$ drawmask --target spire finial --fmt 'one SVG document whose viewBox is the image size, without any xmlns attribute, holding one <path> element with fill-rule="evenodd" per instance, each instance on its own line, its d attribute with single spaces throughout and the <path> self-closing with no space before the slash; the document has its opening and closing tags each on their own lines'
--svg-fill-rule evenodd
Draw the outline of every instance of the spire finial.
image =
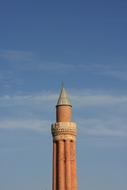
<svg viewBox="0 0 127 190">
<path fill-rule="evenodd" d="M 71 106 L 71 104 L 68 97 L 67 93 L 64 87 L 64 83 L 62 80 L 61 86 L 61 90 L 59 98 L 57 104 L 57 106 L 62 105 L 67 105 Z"/>
<path fill-rule="evenodd" d="M 61 89 L 65 88 L 64 87 L 64 81 L 62 79 L 61 85 Z"/>
</svg>

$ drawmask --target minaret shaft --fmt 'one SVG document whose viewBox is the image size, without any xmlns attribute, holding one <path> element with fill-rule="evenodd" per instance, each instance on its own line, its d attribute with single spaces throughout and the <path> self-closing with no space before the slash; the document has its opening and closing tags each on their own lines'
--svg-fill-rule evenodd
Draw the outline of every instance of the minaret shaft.
<svg viewBox="0 0 127 190">
<path fill-rule="evenodd" d="M 72 107 L 71 106 L 67 106 L 63 105 L 64 106 L 58 106 L 56 110 L 56 121 L 59 122 L 71 122 L 72 114 Z"/>
<path fill-rule="evenodd" d="M 61 190 L 65 190 L 65 168 L 64 163 L 65 159 L 64 146 L 64 141 L 63 140 L 59 140 L 58 143 L 58 156 L 57 154 L 58 158 L 58 164 L 57 162 L 58 168 L 58 189 Z"/>
<path fill-rule="evenodd" d="M 71 188 L 71 190 L 77 190 L 77 183 L 76 168 L 76 146 L 75 142 L 72 141 L 71 144 L 71 179 L 73 182 Z"/>
<path fill-rule="evenodd" d="M 56 190 L 56 174 L 57 170 L 56 165 L 56 146 L 57 148 L 56 142 L 53 142 L 53 174 L 52 179 L 53 177 L 52 185 L 52 189 L 55 190 Z"/>
<path fill-rule="evenodd" d="M 66 140 L 60 140 L 56 142 L 53 142 L 53 190 L 77 190 L 77 185 L 76 168 L 76 156 L 75 143 L 74 141 Z"/>
<path fill-rule="evenodd" d="M 53 179 L 52 190 L 77 190 L 77 185 L 76 166 L 76 140 L 77 128 L 75 123 L 71 122 L 72 108 L 72 107 L 69 100 L 68 99 L 65 89 L 63 88 L 60 95 L 56 108 L 56 123 L 52 124 L 51 131 L 52 129 L 53 143 Z"/>
<path fill-rule="evenodd" d="M 70 152 L 71 154 L 70 149 L 70 142 L 71 141 L 67 140 L 65 142 L 65 164 L 66 174 L 65 172 L 66 176 L 66 184 L 65 182 L 66 186 L 66 190 L 71 190 L 71 182 L 72 184 L 71 179 L 71 158 L 70 160 L 71 157 Z"/>
</svg>

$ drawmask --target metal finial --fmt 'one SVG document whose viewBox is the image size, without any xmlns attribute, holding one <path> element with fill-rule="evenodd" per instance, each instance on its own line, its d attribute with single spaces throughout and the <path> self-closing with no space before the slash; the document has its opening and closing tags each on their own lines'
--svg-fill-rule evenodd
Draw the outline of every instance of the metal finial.
<svg viewBox="0 0 127 190">
<path fill-rule="evenodd" d="M 61 85 L 61 87 L 64 88 L 64 82 L 62 80 Z"/>
</svg>

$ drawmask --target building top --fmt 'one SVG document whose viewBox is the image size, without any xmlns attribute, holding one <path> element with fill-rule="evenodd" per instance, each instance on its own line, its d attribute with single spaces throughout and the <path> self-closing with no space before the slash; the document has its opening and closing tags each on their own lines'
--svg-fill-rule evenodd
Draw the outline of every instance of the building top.
<svg viewBox="0 0 127 190">
<path fill-rule="evenodd" d="M 63 105 L 67 105 L 71 106 L 71 104 L 66 91 L 64 87 L 63 88 L 63 84 L 62 87 L 59 98 L 57 104 L 57 106 Z"/>
</svg>

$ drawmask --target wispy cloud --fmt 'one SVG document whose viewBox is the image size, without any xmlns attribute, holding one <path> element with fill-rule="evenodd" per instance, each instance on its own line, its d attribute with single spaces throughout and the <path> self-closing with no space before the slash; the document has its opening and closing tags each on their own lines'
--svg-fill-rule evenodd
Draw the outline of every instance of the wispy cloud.
<svg viewBox="0 0 127 190">
<path fill-rule="evenodd" d="M 93 94 L 89 95 L 75 96 L 72 96 L 72 99 L 75 103 L 77 107 L 91 107 L 98 106 L 96 107 L 103 106 L 111 106 L 111 105 L 113 106 L 118 105 L 124 103 L 122 104 L 126 103 L 127 105 L 127 97 L 126 95 L 124 96 L 125 95 L 121 96 L 116 96 L 108 94 L 102 95 L 103 94 L 99 94 L 93 95 L 95 94 L 91 95 Z"/>
<path fill-rule="evenodd" d="M 44 71 L 51 71 L 58 72 L 56 71 L 63 72 L 76 72 L 83 71 L 92 74 L 97 75 L 110 77 L 114 79 L 127 80 L 127 66 L 124 64 L 114 65 L 110 64 L 104 65 L 106 64 L 88 64 L 86 63 L 80 64 L 81 63 L 75 64 L 68 63 L 70 64 L 64 63 L 50 63 L 38 62 L 38 64 L 32 63 L 29 64 L 29 63 L 22 65 L 21 68 L 25 70 Z"/>
<path fill-rule="evenodd" d="M 39 132 L 48 132 L 49 130 L 49 126 L 51 125 L 50 121 L 44 120 L 34 119 L 30 118 L 32 119 L 18 119 L 14 118 L 16 119 L 9 119 L 1 121 L 0 122 L 0 128 L 9 129 L 22 129 L 31 130 Z"/>
<path fill-rule="evenodd" d="M 86 119 L 78 118 L 78 122 L 77 120 L 78 126 L 78 133 L 83 136 L 88 136 L 107 137 L 105 136 L 114 137 L 126 137 L 127 139 L 127 119 L 123 119 L 119 118 L 120 119 L 114 118 L 109 118 L 109 120 L 107 121 L 103 118 L 88 118 Z M 0 128 L 6 129 L 10 129 L 31 130 L 36 131 L 34 132 L 45 133 L 50 132 L 50 127 L 52 122 L 49 120 L 34 119 L 30 118 L 26 119 L 22 119 L 12 118 L 14 119 L 10 119 L 2 120 L 0 122 Z"/>
<path fill-rule="evenodd" d="M 103 63 L 99 64 L 95 63 L 91 64 L 87 64 L 83 63 L 85 64 L 79 64 L 78 68 L 85 70 L 98 75 L 111 77 L 116 79 L 127 80 L 127 65 L 123 63 L 115 64 L 110 63 L 104 64 Z"/>
<path fill-rule="evenodd" d="M 114 79 L 127 80 L 127 65 L 123 63 L 119 63 L 114 64 L 110 63 L 105 64 L 103 63 L 100 64 L 96 63 L 85 63 L 87 62 L 81 63 L 71 63 L 54 62 L 53 60 L 50 62 L 42 60 L 39 56 L 40 55 L 35 55 L 33 52 L 16 50 L 0 50 L 0 58 L 1 58 L 10 62 L 11 62 L 10 68 L 16 68 L 14 69 L 30 72 L 28 71 L 38 72 L 43 71 L 66 72 L 73 72 L 71 71 L 78 72 L 83 71 L 92 74 L 97 75 L 110 77 Z"/>
<path fill-rule="evenodd" d="M 127 104 L 127 95 L 117 95 L 110 93 L 99 93 L 92 91 L 86 91 L 88 90 L 83 91 L 79 90 L 81 91 L 72 91 L 71 94 L 71 99 L 74 105 L 79 108 L 86 107 L 105 106 L 113 106 L 121 104 Z M 43 104 L 56 103 L 58 96 L 58 94 L 54 92 L 45 92 L 47 91 L 36 94 L 22 95 L 11 95 L 13 96 L 6 95 L 0 96 L 0 106 L 5 106 L 3 107 L 18 105 L 23 105 L 38 104 L 36 105 Z M 76 95 L 73 95 L 74 94 Z"/>
<path fill-rule="evenodd" d="M 42 106 L 42 110 L 43 108 L 42 104 L 43 105 L 47 105 L 47 106 L 51 103 L 52 103 L 57 99 L 57 95 L 54 93 L 48 92 L 44 92 L 42 93 L 30 95 L 16 95 L 12 96 L 6 95 L 0 97 L 0 107 L 18 106 L 30 106 L 34 105 L 33 106 L 37 105 L 38 106 Z"/>
<path fill-rule="evenodd" d="M 10 61 L 15 61 L 13 62 L 22 61 L 30 61 L 31 60 L 33 56 L 32 52 L 28 52 L 15 50 L 0 50 L 0 57 L 3 59 Z"/>
<path fill-rule="evenodd" d="M 120 68 L 117 70 L 113 69 L 113 68 L 110 70 L 104 71 L 102 74 L 112 77 L 118 79 L 123 80 L 127 80 L 127 69 L 125 66 L 124 68 Z"/>
<path fill-rule="evenodd" d="M 74 96 L 72 95 L 71 97 L 75 110 L 77 110 L 77 119 L 79 127 L 79 132 L 84 135 L 93 136 L 106 136 L 127 137 L 127 121 L 126 117 L 127 107 L 127 95 L 120 95 L 99 93 L 90 91 L 77 91 L 73 92 Z M 55 110 L 55 104 L 57 100 L 58 96 L 55 92 L 42 92 L 42 93 L 30 95 L 0 96 L 0 106 L 2 109 L 0 114 L 2 114 L 4 108 L 4 112 L 8 111 L 4 120 L 1 116 L 0 126 L 1 128 L 28 129 L 37 131 L 42 132 L 46 131 L 45 126 L 50 126 L 51 122 L 47 120 L 47 114 L 50 121 L 51 119 L 49 111 L 54 107 Z M 89 110 L 90 114 L 86 116 L 85 113 L 88 108 Z M 95 115 L 91 114 L 93 109 Z M 42 117 L 42 111 L 43 113 L 43 120 Z M 13 112 L 13 118 L 11 116 Z M 17 118 L 18 111 L 19 114 Z"/>
<path fill-rule="evenodd" d="M 95 118 L 79 119 L 79 129 L 80 133 L 87 136 L 87 135 L 92 136 L 106 136 L 123 137 L 127 137 L 127 120 L 126 118 L 122 118 L 110 117 L 108 115 L 107 119 L 105 118 L 99 117 L 101 118 Z"/>
</svg>

